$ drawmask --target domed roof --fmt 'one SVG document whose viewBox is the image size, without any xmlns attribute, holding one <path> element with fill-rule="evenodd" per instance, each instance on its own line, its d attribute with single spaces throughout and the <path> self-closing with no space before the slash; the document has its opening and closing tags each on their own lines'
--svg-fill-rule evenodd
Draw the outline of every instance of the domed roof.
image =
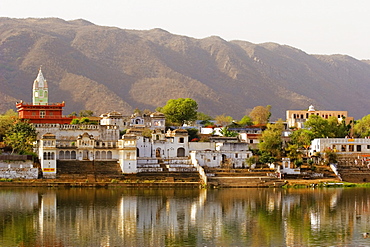
<svg viewBox="0 0 370 247">
<path fill-rule="evenodd" d="M 314 106 L 312 105 L 310 105 L 308 111 L 315 111 Z"/>
</svg>

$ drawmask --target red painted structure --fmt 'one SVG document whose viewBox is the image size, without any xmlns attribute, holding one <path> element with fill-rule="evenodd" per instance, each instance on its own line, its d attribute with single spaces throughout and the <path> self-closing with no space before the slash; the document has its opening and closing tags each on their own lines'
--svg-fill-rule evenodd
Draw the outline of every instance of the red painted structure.
<svg viewBox="0 0 370 247">
<path fill-rule="evenodd" d="M 56 103 L 44 105 L 35 105 L 31 103 L 25 103 L 22 101 L 16 104 L 18 114 L 20 119 L 28 119 L 30 123 L 51 123 L 66 124 L 70 124 L 74 117 L 68 117 L 62 115 L 63 107 L 66 106 L 64 102 L 60 103 Z"/>
</svg>

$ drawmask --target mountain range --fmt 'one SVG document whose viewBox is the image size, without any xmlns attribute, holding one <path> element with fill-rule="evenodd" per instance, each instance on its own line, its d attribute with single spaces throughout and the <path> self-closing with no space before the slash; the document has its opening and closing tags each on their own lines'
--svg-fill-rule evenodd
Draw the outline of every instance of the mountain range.
<svg viewBox="0 0 370 247">
<path fill-rule="evenodd" d="M 370 86 L 370 62 L 358 60 L 347 55 L 312 55 L 293 47 L 271 43 L 255 44 L 241 40 L 228 41 L 216 36 L 200 39 L 172 34 L 162 29 L 142 30 L 129 30 L 112 27 L 99 26 L 82 19 L 69 21 L 56 18 L 34 19 L 35 18 L 17 19 L 2 17 L 0 21 L 0 114 L 9 109 L 14 109 L 17 101 L 31 102 L 32 85 L 41 65 L 49 87 L 49 102 L 66 102 L 64 114 L 82 110 L 91 110 L 97 115 L 115 110 L 129 116 L 135 108 L 154 110 L 158 107 L 164 106 L 169 99 L 184 98 L 191 98 L 197 101 L 200 111 L 212 116 L 226 114 L 238 119 L 249 113 L 253 107 L 271 105 L 272 119 L 285 118 L 285 110 L 305 110 L 310 105 L 314 105 L 317 110 L 344 110 L 357 119 L 369 114 L 370 98 L 368 94 Z"/>
</svg>

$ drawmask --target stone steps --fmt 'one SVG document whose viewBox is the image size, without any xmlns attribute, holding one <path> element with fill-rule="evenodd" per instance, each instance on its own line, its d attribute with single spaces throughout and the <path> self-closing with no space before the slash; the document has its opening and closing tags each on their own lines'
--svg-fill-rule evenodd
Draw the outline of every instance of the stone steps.
<svg viewBox="0 0 370 247">
<path fill-rule="evenodd" d="M 360 183 L 369 182 L 370 182 L 370 170 L 367 166 L 360 164 L 357 165 L 353 163 L 354 164 L 341 163 L 339 162 L 337 166 L 337 170 L 340 175 L 341 179 L 346 182 Z"/>
<path fill-rule="evenodd" d="M 208 184 L 212 186 L 221 187 L 280 187 L 286 183 L 283 180 L 275 178 L 269 177 L 214 177 L 208 179 Z"/>
</svg>

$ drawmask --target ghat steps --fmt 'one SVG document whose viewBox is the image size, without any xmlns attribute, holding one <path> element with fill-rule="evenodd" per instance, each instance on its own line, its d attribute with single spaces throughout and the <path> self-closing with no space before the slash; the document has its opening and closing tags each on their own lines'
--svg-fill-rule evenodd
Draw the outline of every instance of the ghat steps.
<svg viewBox="0 0 370 247">
<path fill-rule="evenodd" d="M 248 169 L 229 169 L 209 168 L 205 168 L 208 180 L 208 185 L 215 187 L 280 187 L 286 183 L 282 180 L 276 177 L 273 170 L 267 169 L 258 169 L 252 171 Z"/>
</svg>

